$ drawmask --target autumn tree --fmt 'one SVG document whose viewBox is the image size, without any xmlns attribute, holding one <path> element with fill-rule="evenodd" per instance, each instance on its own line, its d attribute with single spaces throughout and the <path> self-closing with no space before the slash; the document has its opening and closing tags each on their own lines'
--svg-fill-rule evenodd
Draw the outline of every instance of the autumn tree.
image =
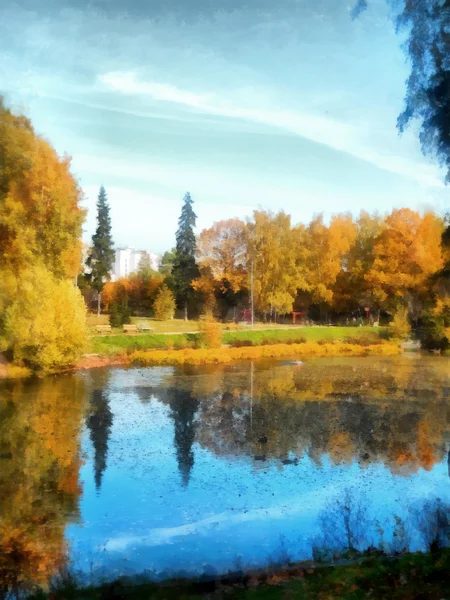
<svg viewBox="0 0 450 600">
<path fill-rule="evenodd" d="M 163 284 L 159 289 L 154 304 L 154 314 L 156 320 L 163 320 L 172 319 L 174 315 L 176 306 L 175 300 L 173 294 L 167 285 Z"/>
<path fill-rule="evenodd" d="M 365 276 L 372 266 L 375 258 L 374 250 L 375 242 L 382 228 L 383 218 L 377 213 L 370 215 L 367 211 L 362 211 L 355 223 L 356 227 L 356 236 L 346 256 L 345 264 L 342 264 L 342 268 L 337 277 L 333 292 L 333 307 L 339 312 L 354 311 L 362 305 L 374 310 L 379 308 L 370 283 Z"/>
<path fill-rule="evenodd" d="M 6 108 L 0 96 L 0 269 L 10 269 L 16 272 L 32 263 L 41 262 L 57 277 L 74 279 L 80 270 L 82 225 L 86 213 L 81 207 L 82 193 L 75 179 L 70 172 L 70 157 L 60 158 L 48 142 L 35 133 L 30 121 L 22 116 L 17 116 Z"/>
<path fill-rule="evenodd" d="M 223 299 L 227 306 L 236 306 L 241 292 L 248 287 L 248 275 L 246 265 L 247 236 L 245 223 L 237 218 L 216 222 L 211 228 L 203 230 L 197 239 L 197 257 L 201 276 L 193 282 L 193 288 L 202 291 L 206 300 L 205 305 L 206 310 L 212 312 L 216 299 Z"/>
<path fill-rule="evenodd" d="M 383 309 L 394 315 L 400 305 L 408 307 L 411 316 L 416 319 L 430 288 L 429 277 L 443 267 L 441 237 L 443 227 L 442 220 L 430 212 L 422 216 L 417 212 L 406 209 L 395 209 L 385 220 L 381 231 L 375 240 L 373 265 L 365 276 L 372 288 L 374 297 Z"/>
<path fill-rule="evenodd" d="M 307 289 L 308 285 L 304 275 L 304 264 L 297 259 L 297 242 L 295 234 L 291 227 L 290 216 L 282 212 L 276 214 L 259 210 L 253 212 L 253 219 L 247 223 L 247 269 L 253 276 L 255 301 L 258 308 L 265 313 L 269 313 L 270 317 L 291 312 L 298 289 Z"/>
<path fill-rule="evenodd" d="M 356 238 L 356 228 L 351 216 L 347 214 L 340 214 L 332 217 L 329 226 L 324 223 L 322 215 L 315 216 L 306 228 L 301 227 L 297 229 L 297 234 L 302 241 L 302 260 L 304 264 L 304 276 L 306 284 L 312 303 L 316 304 L 322 308 L 333 301 L 334 287 L 339 274 L 347 264 L 349 252 Z"/>
<path fill-rule="evenodd" d="M 57 372 L 71 366 L 85 349 L 87 343 L 86 314 L 84 302 L 78 289 L 68 280 L 58 280 L 42 266 L 35 266 L 22 273 L 20 277 L 8 282 L 0 282 L 0 296 L 7 285 L 13 285 L 14 289 L 9 288 L 6 292 L 12 299 L 3 316 L 3 334 L 0 338 L 0 348 L 10 350 L 16 363 L 23 363 L 45 373 Z"/>
<path fill-rule="evenodd" d="M 112 269 L 114 258 L 114 252 L 113 241 L 111 233 L 111 225 L 110 210 L 105 189 L 102 185 L 99 191 L 97 203 L 97 227 L 92 239 L 92 246 L 86 262 L 89 271 L 88 276 L 91 285 L 97 292 L 97 314 L 100 315 L 101 297 L 101 293 L 105 284 L 110 278 L 110 273 Z"/>
<path fill-rule="evenodd" d="M 194 230 L 196 223 L 196 215 L 193 210 L 193 201 L 189 193 L 185 193 L 182 210 L 178 223 L 178 229 L 176 235 L 176 252 L 172 270 L 172 280 L 176 298 L 178 305 L 184 308 L 184 319 L 188 320 L 188 302 L 192 298 L 194 290 L 191 283 L 200 275 L 196 261 L 196 241 Z"/>
<path fill-rule="evenodd" d="M 85 331 L 84 303 L 74 285 L 81 264 L 81 235 L 85 212 L 81 207 L 82 192 L 70 171 L 70 158 L 59 157 L 49 143 L 35 133 L 30 121 L 26 117 L 14 115 L 0 99 L 0 349 L 7 351 L 19 361 L 26 361 L 38 370 L 51 371 L 66 367 L 77 359 L 84 347 Z"/>
</svg>

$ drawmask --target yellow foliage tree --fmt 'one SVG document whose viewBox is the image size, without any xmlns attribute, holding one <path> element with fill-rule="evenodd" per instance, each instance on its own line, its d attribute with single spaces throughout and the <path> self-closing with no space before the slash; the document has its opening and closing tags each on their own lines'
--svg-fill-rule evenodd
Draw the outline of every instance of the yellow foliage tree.
<svg viewBox="0 0 450 600">
<path fill-rule="evenodd" d="M 411 327 L 408 318 L 408 310 L 404 307 L 400 307 L 395 314 L 393 320 L 390 325 L 391 329 L 392 336 L 395 338 L 404 340 L 409 338 L 411 333 Z"/>
<path fill-rule="evenodd" d="M 174 315 L 176 307 L 175 299 L 173 294 L 166 284 L 163 284 L 160 288 L 157 294 L 154 304 L 154 311 L 156 320 L 161 320 L 172 319 Z"/>
<path fill-rule="evenodd" d="M 200 333 L 200 339 L 202 344 L 207 348 L 220 348 L 222 343 L 222 332 L 220 324 L 216 321 L 214 319 L 211 313 L 207 313 L 200 321 L 199 325 Z"/>
<path fill-rule="evenodd" d="M 333 290 L 338 276 L 348 260 L 348 254 L 356 238 L 357 230 L 351 216 L 347 214 L 333 216 L 328 227 L 323 221 L 323 215 L 315 216 L 304 232 L 303 228 L 297 229 L 298 233 L 304 238 L 303 244 L 305 249 L 303 252 L 306 271 L 306 281 L 314 304 L 331 303 L 333 299 Z"/>
<path fill-rule="evenodd" d="M 333 306 L 340 312 L 357 309 L 361 304 L 372 309 L 379 308 L 371 286 L 365 276 L 372 266 L 375 258 L 374 251 L 375 242 L 382 229 L 383 220 L 381 216 L 376 213 L 372 215 L 362 210 L 356 222 L 356 237 L 347 254 L 345 263 L 337 277 L 333 292 Z"/>
<path fill-rule="evenodd" d="M 56 372 L 66 368 L 74 363 L 85 348 L 87 339 L 86 319 L 84 302 L 78 289 L 69 280 L 58 280 L 42 266 L 33 266 L 15 278 L 11 277 L 7 280 L 8 287 L 4 295 L 14 298 L 5 311 L 3 327 L 3 346 L 11 351 L 16 362 L 25 364 L 45 373 Z M 4 287 L 0 281 L 0 297 Z"/>
<path fill-rule="evenodd" d="M 249 272 L 253 270 L 255 298 L 255 304 L 261 311 L 268 312 L 271 316 L 275 313 L 285 314 L 291 312 L 298 289 L 309 289 L 305 277 L 305 267 L 304 262 L 298 259 L 299 241 L 295 231 L 291 227 L 290 216 L 282 212 L 275 214 L 265 211 L 258 210 L 253 212 L 253 219 L 247 223 Z"/>
<path fill-rule="evenodd" d="M 245 223 L 236 218 L 217 222 L 211 228 L 203 230 L 197 239 L 197 257 L 201 271 L 207 272 L 209 276 L 224 293 L 230 289 L 235 293 L 247 285 L 247 275 L 245 267 L 246 251 L 246 240 Z"/>
<path fill-rule="evenodd" d="M 76 181 L 70 172 L 70 157 L 60 158 L 48 142 L 35 133 L 29 120 L 24 117 L 15 115 L 5 107 L 0 97 L 0 264 L 4 267 L 10 266 L 16 270 L 24 268 L 40 259 L 52 273 L 61 278 L 67 277 L 73 280 L 80 270 L 82 225 L 86 213 L 81 207 L 82 193 Z"/>
<path fill-rule="evenodd" d="M 429 280 L 430 276 L 442 268 L 443 264 L 441 241 L 443 226 L 442 220 L 432 213 L 426 213 L 423 217 L 417 212 L 405 208 L 393 210 L 391 214 L 385 219 L 382 229 L 375 242 L 374 249 L 374 261 L 365 278 L 372 287 L 374 296 L 382 307 L 393 314 L 401 304 L 408 306 L 411 315 L 416 318 L 421 307 L 423 300 L 428 294 L 430 287 Z"/>
</svg>

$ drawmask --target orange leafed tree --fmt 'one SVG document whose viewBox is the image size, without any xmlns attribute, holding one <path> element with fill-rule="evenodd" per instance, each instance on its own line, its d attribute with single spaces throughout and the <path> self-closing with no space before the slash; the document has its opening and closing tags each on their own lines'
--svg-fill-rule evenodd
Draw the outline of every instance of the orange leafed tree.
<svg viewBox="0 0 450 600">
<path fill-rule="evenodd" d="M 357 230 L 351 216 L 347 214 L 340 214 L 332 217 L 329 227 L 324 223 L 322 215 L 315 216 L 306 229 L 304 243 L 305 247 L 304 258 L 306 269 L 306 279 L 309 286 L 312 301 L 317 304 L 326 303 L 331 303 L 336 280 L 347 260 L 348 254 L 356 238 Z"/>
<path fill-rule="evenodd" d="M 441 240 L 443 228 L 443 221 L 431 212 L 422 216 L 417 212 L 405 208 L 395 210 L 385 219 L 382 229 L 375 242 L 374 249 L 374 261 L 365 278 L 372 287 L 374 296 L 382 307 L 389 312 L 394 313 L 400 304 L 407 305 L 412 315 L 416 317 L 423 301 L 430 289 L 429 277 L 443 267 Z"/>
<path fill-rule="evenodd" d="M 203 230 L 200 234 L 197 241 L 197 258 L 201 275 L 193 283 L 194 289 L 202 292 L 206 311 L 211 312 L 215 306 L 216 296 L 235 296 L 247 286 L 246 253 L 246 227 L 244 222 L 236 218 L 217 222 L 211 228 Z"/>
<path fill-rule="evenodd" d="M 49 143 L 35 133 L 28 119 L 15 115 L 5 107 L 0 97 L 0 263 L 3 268 L 10 267 L 16 271 L 39 259 L 57 278 L 74 278 L 80 270 L 82 225 L 86 212 L 81 208 L 82 192 L 70 171 L 70 159 L 66 157 L 60 158 Z"/>
</svg>

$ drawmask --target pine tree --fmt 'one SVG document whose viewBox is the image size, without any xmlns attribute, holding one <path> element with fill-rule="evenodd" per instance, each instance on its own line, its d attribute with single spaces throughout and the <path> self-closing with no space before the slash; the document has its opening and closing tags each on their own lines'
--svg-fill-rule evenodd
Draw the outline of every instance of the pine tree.
<svg viewBox="0 0 450 600">
<path fill-rule="evenodd" d="M 110 272 L 112 268 L 114 259 L 114 251 L 113 242 L 111 234 L 111 225 L 110 210 L 105 189 L 102 185 L 99 191 L 97 203 L 97 228 L 95 233 L 92 238 L 92 247 L 86 263 L 90 270 L 88 278 L 92 287 L 97 291 L 98 297 L 98 316 L 100 313 L 101 292 L 106 281 L 110 280 Z"/>
<path fill-rule="evenodd" d="M 189 193 L 185 193 L 184 202 L 178 224 L 179 226 L 176 235 L 176 251 L 172 271 L 172 280 L 177 302 L 180 307 L 184 307 L 184 317 L 186 321 L 188 317 L 188 301 L 192 296 L 194 292 L 191 282 L 199 276 L 199 270 L 195 259 L 196 247 L 196 240 L 194 232 L 196 221 L 196 215 L 192 209 L 193 201 Z"/>
</svg>

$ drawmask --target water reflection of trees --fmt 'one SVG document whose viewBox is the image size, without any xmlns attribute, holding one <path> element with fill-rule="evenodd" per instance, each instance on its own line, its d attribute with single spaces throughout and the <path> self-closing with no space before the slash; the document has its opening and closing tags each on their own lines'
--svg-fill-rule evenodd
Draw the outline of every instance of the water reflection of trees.
<svg viewBox="0 0 450 600">
<path fill-rule="evenodd" d="M 90 413 L 86 420 L 94 450 L 94 473 L 95 485 L 98 493 L 100 491 L 103 474 L 106 468 L 107 464 L 108 443 L 113 420 L 113 415 L 109 405 L 109 401 L 107 389 L 93 389 L 90 401 Z"/>
<path fill-rule="evenodd" d="M 174 422 L 174 442 L 179 470 L 183 486 L 187 488 L 194 463 L 194 455 L 192 447 L 195 439 L 196 422 L 195 417 L 199 403 L 192 395 L 182 390 L 171 390 L 168 395 L 169 402 L 171 409 L 171 416 Z"/>
<path fill-rule="evenodd" d="M 80 451 L 79 435 L 83 416 L 84 388 L 81 378 L 48 379 L 38 382 L 13 382 L 2 386 L 0 396 L 0 595 L 9 589 L 26 584 L 45 583 L 54 571 L 65 562 L 66 550 L 64 531 L 67 523 L 78 518 Z"/>
<path fill-rule="evenodd" d="M 188 486 L 194 462 L 194 456 L 193 445 L 195 441 L 198 422 L 196 418 L 200 403 L 197 397 L 194 379 L 190 380 L 192 385 L 184 385 L 185 377 L 181 380 L 175 380 L 169 375 L 162 386 L 138 386 L 133 389 L 142 403 L 149 403 L 154 397 L 170 406 L 170 416 L 173 421 L 174 429 L 174 444 L 181 481 L 183 488 Z M 185 371 L 189 373 L 190 369 Z"/>
<path fill-rule="evenodd" d="M 334 463 L 358 461 L 364 465 L 380 461 L 396 472 L 410 473 L 420 468 L 429 469 L 444 458 L 450 438 L 450 421 L 448 360 L 385 359 L 337 359 L 307 363 L 300 367 L 290 364 L 267 368 L 259 366 L 252 378 L 250 366 L 209 368 L 206 376 L 202 370 L 189 369 L 188 376 L 168 376 L 162 385 L 148 392 L 168 402 L 183 389 L 189 399 L 198 398 L 198 417 L 196 421 L 196 441 L 218 455 L 250 456 L 256 459 L 274 459 L 289 465 L 306 454 L 318 465 L 327 454 Z M 177 412 L 172 410 L 172 416 L 177 420 Z M 179 434 L 178 444 L 185 437 Z M 193 442 L 189 436 L 188 446 Z"/>
</svg>

